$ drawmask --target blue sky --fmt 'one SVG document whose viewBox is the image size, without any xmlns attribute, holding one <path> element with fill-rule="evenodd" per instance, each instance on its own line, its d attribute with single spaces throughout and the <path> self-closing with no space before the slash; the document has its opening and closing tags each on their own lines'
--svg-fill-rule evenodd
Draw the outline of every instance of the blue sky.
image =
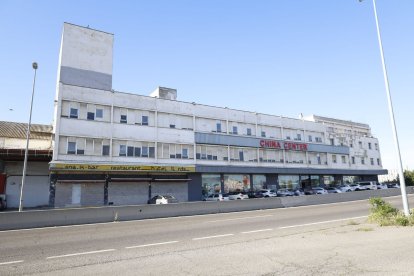
<svg viewBox="0 0 414 276">
<path fill-rule="evenodd" d="M 32 62 L 38 61 L 37 78 L 32 123 L 52 123 L 60 40 L 63 21 L 108 32 L 115 34 L 113 69 L 113 88 L 118 91 L 147 95 L 158 86 L 177 88 L 179 100 L 285 116 L 297 118 L 301 112 L 305 115 L 314 114 L 366 123 L 371 126 L 373 134 L 379 138 L 384 168 L 395 169 L 397 165 L 384 85 L 372 6 L 372 1 L 342 0 L 285 1 L 207 0 L 86 1 L 14 1 L 2 0 L 0 4 L 0 59 L 3 65 L 0 69 L 1 83 L 0 120 L 28 122 L 33 75 Z M 413 90 L 414 39 L 412 32 L 414 24 L 414 0 L 377 0 L 377 5 L 401 149 L 404 168 L 414 169 L 414 148 L 410 139 L 414 134 L 412 109 L 414 101 Z"/>
</svg>

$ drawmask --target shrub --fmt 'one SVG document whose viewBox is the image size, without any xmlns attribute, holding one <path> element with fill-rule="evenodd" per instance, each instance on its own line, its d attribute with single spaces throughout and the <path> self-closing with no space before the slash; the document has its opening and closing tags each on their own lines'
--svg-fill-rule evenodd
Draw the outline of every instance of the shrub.
<svg viewBox="0 0 414 276">
<path fill-rule="evenodd" d="M 382 198 L 375 197 L 370 199 L 369 201 L 372 206 L 371 209 L 371 213 L 369 216 L 369 221 L 377 223 L 381 226 L 387 226 L 396 224 L 396 223 L 395 219 L 398 214 L 398 209 L 392 207 L 390 203 L 384 201 Z"/>
</svg>

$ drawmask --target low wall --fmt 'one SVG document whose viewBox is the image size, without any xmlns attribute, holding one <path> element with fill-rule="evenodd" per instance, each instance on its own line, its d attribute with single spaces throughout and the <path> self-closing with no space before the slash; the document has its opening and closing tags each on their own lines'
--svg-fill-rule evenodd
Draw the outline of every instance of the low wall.
<svg viewBox="0 0 414 276">
<path fill-rule="evenodd" d="M 108 206 L 102 207 L 79 208 L 63 209 L 41 210 L 34 210 L 19 212 L 6 212 L 0 213 L 0 230 L 4 230 L 56 226 L 83 224 L 145 219 L 154 218 L 208 214 L 267 209 L 312 205 L 367 199 L 371 197 L 381 197 L 396 196 L 401 194 L 400 189 L 388 189 L 386 190 L 363 191 L 337 194 L 319 195 L 312 195 L 295 197 L 273 198 L 256 199 L 216 202 L 187 202 L 175 204 L 161 205 Z M 414 193 L 413 187 L 407 187 L 407 193 Z"/>
</svg>

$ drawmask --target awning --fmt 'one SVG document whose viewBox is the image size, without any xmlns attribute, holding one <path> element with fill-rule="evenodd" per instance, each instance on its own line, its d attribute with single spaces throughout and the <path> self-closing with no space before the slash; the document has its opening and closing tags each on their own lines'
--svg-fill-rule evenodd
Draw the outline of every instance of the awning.
<svg viewBox="0 0 414 276">
<path fill-rule="evenodd" d="M 112 182 L 147 182 L 152 181 L 152 178 L 110 178 L 109 180 Z"/>
</svg>

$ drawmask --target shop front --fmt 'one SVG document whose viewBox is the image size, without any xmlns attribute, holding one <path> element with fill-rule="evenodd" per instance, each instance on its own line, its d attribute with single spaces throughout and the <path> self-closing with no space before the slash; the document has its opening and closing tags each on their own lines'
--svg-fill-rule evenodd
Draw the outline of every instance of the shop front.
<svg viewBox="0 0 414 276">
<path fill-rule="evenodd" d="M 191 180 L 188 176 L 195 171 L 193 166 L 152 166 L 130 165 L 112 165 L 90 164 L 51 164 L 50 191 L 49 206 L 54 207 L 100 206 L 111 205 L 131 205 L 146 204 L 151 197 L 158 194 L 169 195 L 173 195 L 180 202 L 184 202 L 189 200 L 189 187 Z"/>
</svg>

